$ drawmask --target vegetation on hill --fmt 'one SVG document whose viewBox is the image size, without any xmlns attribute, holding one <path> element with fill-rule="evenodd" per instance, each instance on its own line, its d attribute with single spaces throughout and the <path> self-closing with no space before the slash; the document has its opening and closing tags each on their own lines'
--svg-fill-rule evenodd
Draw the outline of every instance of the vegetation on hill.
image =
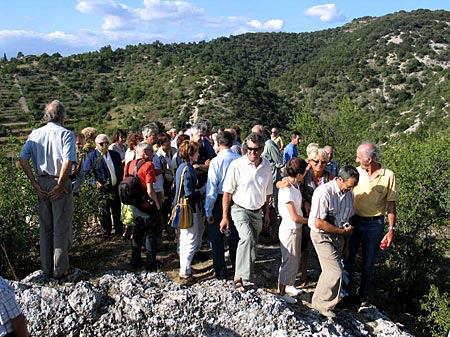
<svg viewBox="0 0 450 337">
<path fill-rule="evenodd" d="M 383 145 L 383 163 L 397 174 L 399 188 L 398 219 L 395 246 L 381 254 L 383 263 L 378 266 L 376 283 L 415 314 L 420 312 L 423 316 L 422 322 L 434 327 L 427 332 L 437 335 L 450 327 L 448 315 L 450 281 L 448 276 L 450 199 L 449 192 L 449 169 L 450 147 L 448 141 L 450 98 L 450 12 L 419 10 L 411 12 L 399 12 L 378 18 L 368 17 L 357 19 L 339 28 L 303 34 L 275 33 L 246 34 L 197 43 L 164 44 L 157 42 L 112 50 L 108 45 L 98 51 L 64 57 L 58 54 L 29 55 L 0 60 L 0 139 L 4 144 L 0 165 L 3 179 L 0 184 L 0 274 L 10 276 L 13 269 L 20 275 L 29 271 L 31 258 L 38 255 L 35 200 L 28 183 L 9 157 L 18 155 L 18 146 L 31 128 L 40 124 L 45 103 L 56 98 L 65 103 L 69 113 L 67 126 L 75 131 L 91 125 L 108 134 L 117 127 L 139 131 L 143 125 L 151 121 L 180 128 L 200 117 L 209 118 L 217 128 L 239 124 L 246 134 L 254 123 L 279 127 L 285 139 L 294 128 L 302 132 L 301 154 L 309 142 L 334 145 L 336 159 L 341 165 L 354 164 L 355 148 L 360 141 L 368 139 Z M 93 211 L 81 202 L 75 224 L 80 239 Z M 86 188 L 83 200 L 91 200 L 92 195 Z"/>
</svg>

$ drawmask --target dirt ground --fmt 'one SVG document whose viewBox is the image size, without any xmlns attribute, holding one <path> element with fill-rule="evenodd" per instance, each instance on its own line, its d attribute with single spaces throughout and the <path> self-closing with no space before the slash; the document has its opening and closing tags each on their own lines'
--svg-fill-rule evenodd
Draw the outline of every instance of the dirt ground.
<svg viewBox="0 0 450 337">
<path fill-rule="evenodd" d="M 136 269 L 130 265 L 131 249 L 131 240 L 124 241 L 121 236 L 113 236 L 107 241 L 103 240 L 100 234 L 96 234 L 83 240 L 83 243 L 75 245 L 71 252 L 71 264 L 75 267 L 89 272 L 92 274 L 100 274 L 112 270 L 124 270 L 134 272 L 141 272 L 143 268 Z M 261 286 L 275 291 L 278 271 L 280 260 L 280 253 L 278 243 L 273 243 L 268 233 L 262 233 L 258 247 L 257 262 L 255 268 L 255 275 L 261 272 L 264 277 Z M 175 282 L 180 282 L 178 277 L 179 273 L 179 264 L 178 255 L 176 252 L 176 241 L 174 237 L 163 237 L 158 250 L 158 259 L 161 263 L 161 267 L 160 271 L 165 273 Z M 192 266 L 195 271 L 194 275 L 200 282 L 214 277 L 211 252 L 207 238 L 207 234 L 205 233 L 202 248 L 194 257 Z M 229 275 L 234 275 L 230 264 L 229 265 Z M 143 252 L 141 257 L 145 258 L 145 253 Z"/>
</svg>

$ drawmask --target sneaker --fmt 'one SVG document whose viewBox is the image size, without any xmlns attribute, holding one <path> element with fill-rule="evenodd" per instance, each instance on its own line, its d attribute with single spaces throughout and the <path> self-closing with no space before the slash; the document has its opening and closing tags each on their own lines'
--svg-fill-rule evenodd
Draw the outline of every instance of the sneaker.
<svg viewBox="0 0 450 337">
<path fill-rule="evenodd" d="M 297 302 L 297 300 L 296 299 L 292 297 L 287 294 L 283 295 L 278 295 L 277 297 L 285 302 L 289 304 L 296 304 Z"/>
<path fill-rule="evenodd" d="M 294 297 L 299 295 L 303 293 L 303 291 L 299 289 L 298 289 L 294 286 L 289 286 L 289 285 L 285 287 L 285 292 L 290 296 Z"/>
</svg>

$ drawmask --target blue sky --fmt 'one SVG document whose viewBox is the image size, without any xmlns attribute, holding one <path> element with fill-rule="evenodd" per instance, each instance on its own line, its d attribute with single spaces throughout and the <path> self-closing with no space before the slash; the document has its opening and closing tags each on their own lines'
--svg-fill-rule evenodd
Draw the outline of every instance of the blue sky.
<svg viewBox="0 0 450 337">
<path fill-rule="evenodd" d="M 51 54 L 58 52 L 64 56 L 97 50 L 104 46 L 109 45 L 114 49 L 140 43 L 151 43 L 158 40 L 164 43 L 207 41 L 223 36 L 235 35 L 247 32 L 311 32 L 340 26 L 353 19 L 365 16 L 380 16 L 402 10 L 409 11 L 421 8 L 434 10 L 439 9 L 450 10 L 450 0 L 386 0 L 366 1 L 346 0 L 330 2 L 315 0 L 182 0 L 178 1 L 156 0 L 0 0 L 0 56 L 5 53 L 9 57 L 15 57 L 20 50 L 25 54 Z"/>
</svg>

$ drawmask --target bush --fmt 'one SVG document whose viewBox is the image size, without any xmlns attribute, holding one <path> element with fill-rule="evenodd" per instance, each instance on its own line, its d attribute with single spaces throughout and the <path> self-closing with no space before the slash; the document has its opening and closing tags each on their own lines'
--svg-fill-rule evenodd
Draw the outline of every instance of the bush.
<svg viewBox="0 0 450 337">
<path fill-rule="evenodd" d="M 424 301 L 421 301 L 421 309 L 429 314 L 426 316 L 420 316 L 419 321 L 425 322 L 431 333 L 431 336 L 436 337 L 446 336 L 446 334 L 450 329 L 450 316 L 448 310 L 450 307 L 450 299 L 449 294 L 445 291 L 442 295 L 438 288 L 432 285 L 429 292 Z"/>
<path fill-rule="evenodd" d="M 397 230 L 395 236 L 395 244 L 386 261 L 386 272 L 389 278 L 391 292 L 396 292 L 399 297 L 413 304 L 428 293 L 430 284 L 448 287 L 448 274 L 439 272 L 439 266 L 446 266 L 445 256 L 448 252 L 449 245 L 448 228 L 449 223 L 447 219 L 450 213 L 450 172 L 448 168 L 448 159 L 450 155 L 447 132 L 441 132 L 423 137 L 408 137 L 400 138 L 397 143 L 390 146 L 384 150 L 384 164 L 395 172 L 399 197 L 397 205 Z M 421 308 L 409 307 L 417 311 Z"/>
<path fill-rule="evenodd" d="M 32 270 L 37 257 L 39 253 L 39 228 L 36 207 L 36 200 L 34 192 L 28 179 L 22 171 L 15 163 L 15 159 L 7 158 L 6 155 L 7 151 L 12 150 L 17 151 L 17 146 L 10 145 L 1 149 L 0 174 L 2 178 L 0 182 L 0 274 L 6 277 L 16 278 L 27 273 Z"/>
</svg>

